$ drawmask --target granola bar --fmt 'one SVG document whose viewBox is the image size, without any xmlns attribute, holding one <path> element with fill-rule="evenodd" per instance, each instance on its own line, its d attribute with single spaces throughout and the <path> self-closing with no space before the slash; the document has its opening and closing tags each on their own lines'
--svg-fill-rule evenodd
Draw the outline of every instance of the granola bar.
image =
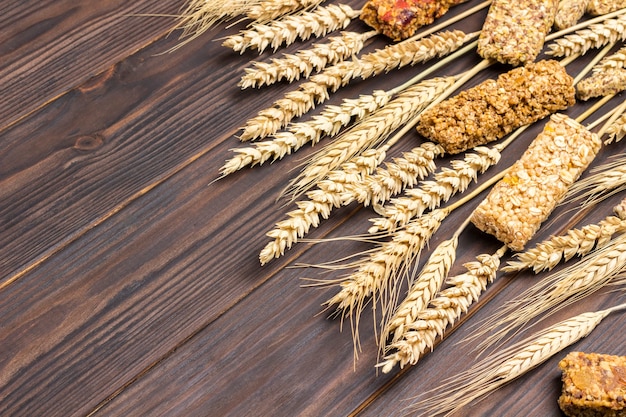
<svg viewBox="0 0 626 417">
<path fill-rule="evenodd" d="M 491 4 L 479 37 L 477 49 L 478 54 L 486 59 L 492 59 L 502 63 L 517 66 L 534 61 L 542 48 L 546 37 L 553 25 L 559 0 L 494 0 Z"/>
<path fill-rule="evenodd" d="M 568 417 L 626 417 L 626 356 L 620 356 L 592 353 L 572 352 L 559 362 L 559 367 L 562 372 L 562 392 L 558 400 L 561 409 Z"/>
<path fill-rule="evenodd" d="M 421 27 L 430 23 L 447 12 L 451 6 L 462 3 L 467 0 L 369 0 L 363 7 L 360 18 L 367 24 L 388 37 L 396 41 L 406 39 L 410 37 Z"/>
<path fill-rule="evenodd" d="M 554 27 L 558 30 L 563 30 L 576 24 L 584 15 L 589 2 L 589 0 L 560 0 L 558 4 L 557 11 L 555 16 Z"/>
<path fill-rule="evenodd" d="M 512 165 L 503 178 L 495 184 L 486 198 L 480 203 L 471 216 L 471 221 L 478 229 L 494 236 L 513 250 L 520 252 L 565 195 L 568 189 L 579 177 L 595 157 L 601 146 L 601 141 L 595 133 L 589 131 L 579 123 L 562 114 L 555 114 L 550 117 L 543 130 L 534 140 L 518 161 Z"/>
<path fill-rule="evenodd" d="M 425 137 L 442 145 L 446 152 L 453 154 L 459 153 L 476 146 L 500 139 L 517 128 L 536 121 L 557 111 L 563 110 L 575 103 L 575 91 L 572 78 L 558 62 L 553 60 L 543 60 L 502 73 L 496 80 L 487 80 L 476 86 L 461 92 L 455 96 L 443 101 L 424 112 L 417 127 L 418 132 Z"/>
<path fill-rule="evenodd" d="M 601 71 L 594 72 L 592 75 L 580 81 L 576 86 L 576 96 L 581 100 L 585 101 L 595 97 L 606 96 L 620 92 L 626 89 L 626 69 L 622 68 L 608 68 Z"/>
<path fill-rule="evenodd" d="M 586 10 L 587 13 L 593 16 L 598 16 L 613 12 L 626 7 L 626 2 L 623 0 L 590 0 Z"/>
</svg>

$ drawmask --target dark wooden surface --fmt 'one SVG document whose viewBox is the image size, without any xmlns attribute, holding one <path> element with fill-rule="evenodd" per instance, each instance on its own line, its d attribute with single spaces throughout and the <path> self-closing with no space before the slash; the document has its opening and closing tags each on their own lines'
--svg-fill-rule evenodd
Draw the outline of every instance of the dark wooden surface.
<svg viewBox="0 0 626 417">
<path fill-rule="evenodd" d="M 530 273 L 500 278 L 455 331 L 415 366 L 389 375 L 377 374 L 374 335 L 367 312 L 360 330 L 364 348 L 355 366 L 350 331 L 320 311 L 335 289 L 302 288 L 302 277 L 319 277 L 318 272 L 289 267 L 298 262 L 321 263 L 371 247 L 358 242 L 299 243 L 283 257 L 261 268 L 257 255 L 267 241 L 265 235 L 290 207 L 276 199 L 310 148 L 271 165 L 247 169 L 214 183 L 218 170 L 239 144 L 236 136 L 244 122 L 294 86 L 283 84 L 258 90 L 240 90 L 236 83 L 251 59 L 266 59 L 271 54 L 235 53 L 221 46 L 219 39 L 244 27 L 221 25 L 173 53 L 162 53 L 178 44 L 173 18 L 140 16 L 146 14 L 174 14 L 185 4 L 179 0 L 103 1 L 4 1 L 0 32 L 0 416 L 68 416 L 72 415 L 283 416 L 401 415 L 410 398 L 463 370 L 475 355 L 466 340 L 471 324 L 487 316 L 534 281 Z M 558 356 L 467 410 L 467 415 L 558 416 Z M 335 211 L 310 237 L 336 237 L 364 233 L 374 212 L 353 205 Z M 623 315 L 609 316 L 589 337 L 570 348 L 625 355 Z M 605 217 L 621 196 L 615 196 L 578 219 L 562 206 L 536 239 Z M 331 102 L 399 84 L 425 66 L 418 66 L 352 85 L 335 94 Z M 470 227 L 461 237 L 457 265 L 499 245 Z M 617 304 L 620 294 L 601 292 L 559 312 L 550 321 Z M 502 167 L 518 157 L 540 127 L 533 127 L 504 153 Z M 473 207 L 468 204 L 443 225 L 430 246 L 448 237 Z M 439 72 L 451 75 L 469 67 L 479 59 L 473 53 Z M 455 26 L 470 31 L 479 29 L 483 12 Z M 620 143 L 602 151 L 595 165 L 624 150 Z M 398 154 L 420 139 L 411 132 L 391 154 Z M 475 77 L 473 84 L 504 69 L 497 66 Z M 581 104 L 567 111 L 575 117 L 589 105 Z M 387 41 L 377 37 L 368 48 L 383 47 Z M 357 20 L 348 29 L 366 30 Z M 567 69 L 575 72 L 584 62 L 577 62 Z M 604 110 L 623 100 L 618 96 Z"/>
</svg>

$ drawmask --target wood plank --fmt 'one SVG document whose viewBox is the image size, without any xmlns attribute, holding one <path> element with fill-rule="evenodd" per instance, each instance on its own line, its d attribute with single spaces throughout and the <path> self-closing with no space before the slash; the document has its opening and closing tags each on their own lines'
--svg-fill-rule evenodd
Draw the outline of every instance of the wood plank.
<svg viewBox="0 0 626 417">
<path fill-rule="evenodd" d="M 0 103 L 0 132 L 32 112 L 94 76 L 110 69 L 112 65 L 166 33 L 175 24 L 173 18 L 139 17 L 140 14 L 175 14 L 181 5 L 179 0 L 125 2 L 127 1 L 73 1 L 63 0 L 55 1 L 10 1 L 4 3 L 0 26 L 0 93 L 3 99 Z"/>
</svg>

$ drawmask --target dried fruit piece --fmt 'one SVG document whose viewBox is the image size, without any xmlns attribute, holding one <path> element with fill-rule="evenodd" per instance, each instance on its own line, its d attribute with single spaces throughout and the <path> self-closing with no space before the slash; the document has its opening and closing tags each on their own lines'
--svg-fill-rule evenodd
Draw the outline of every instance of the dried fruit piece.
<svg viewBox="0 0 626 417">
<path fill-rule="evenodd" d="M 518 161 L 510 168 L 502 180 L 496 183 L 486 198 L 480 203 L 471 216 L 472 223 L 479 229 L 494 236 L 513 250 L 518 251 L 523 250 L 525 245 L 533 236 L 555 207 L 565 195 L 568 189 L 579 177 L 595 157 L 601 146 L 601 141 L 595 133 L 589 131 L 579 123 L 562 114 L 554 114 L 546 124 L 542 132 L 534 140 Z"/>
<path fill-rule="evenodd" d="M 451 6 L 462 3 L 467 0 L 369 0 L 363 8 L 360 16 L 361 20 L 381 33 L 396 41 L 406 39 L 412 36 L 418 28 L 431 23 L 437 18 L 441 16 L 447 12 Z"/>
<path fill-rule="evenodd" d="M 562 372 L 562 392 L 558 402 L 562 411 L 569 417 L 597 417 L 602 416 L 621 417 L 626 416 L 626 356 L 620 356 L 592 353 L 572 352 L 559 362 L 559 367 Z"/>
</svg>

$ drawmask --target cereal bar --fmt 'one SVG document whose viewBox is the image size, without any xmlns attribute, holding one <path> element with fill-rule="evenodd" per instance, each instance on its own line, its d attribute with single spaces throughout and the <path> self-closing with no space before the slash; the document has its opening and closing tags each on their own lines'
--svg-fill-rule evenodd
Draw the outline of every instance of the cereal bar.
<svg viewBox="0 0 626 417">
<path fill-rule="evenodd" d="M 626 417 L 626 356 L 620 356 L 594 353 L 572 352 L 559 362 L 559 367 L 562 372 L 562 392 L 558 400 L 558 404 L 567 417 Z"/>
<path fill-rule="evenodd" d="M 558 6 L 554 23 L 554 27 L 558 30 L 562 30 L 575 25 L 584 15 L 589 2 L 589 0 L 559 0 Z"/>
<path fill-rule="evenodd" d="M 587 4 L 586 12 L 593 16 L 598 16 L 613 12 L 626 7 L 626 1 L 622 0 L 590 0 L 588 6 Z"/>
<path fill-rule="evenodd" d="M 396 41 L 406 39 L 410 37 L 421 27 L 430 23 L 447 12 L 451 6 L 462 3 L 467 0 L 368 0 L 363 8 L 360 16 L 361 20 L 381 33 Z"/>
<path fill-rule="evenodd" d="M 492 59 L 502 63 L 517 66 L 534 61 L 542 48 L 546 37 L 553 25 L 559 0 L 494 0 L 491 4 L 479 37 L 477 49 L 478 54 L 486 59 Z"/>
<path fill-rule="evenodd" d="M 601 71 L 594 72 L 592 75 L 580 81 L 576 86 L 576 94 L 579 99 L 585 101 L 591 98 L 611 95 L 622 91 L 626 89 L 626 69 L 622 68 L 608 68 Z"/>
<path fill-rule="evenodd" d="M 514 163 L 501 180 L 495 184 L 486 198 L 480 203 L 471 216 L 472 223 L 479 229 L 494 236 L 513 250 L 521 251 L 564 196 L 568 189 L 592 161 L 600 148 L 601 142 L 596 134 L 587 130 L 584 126 L 562 114 L 555 114 L 550 117 L 543 130 L 534 140 L 518 161 Z"/>
<path fill-rule="evenodd" d="M 517 128 L 536 121 L 557 111 L 563 110 L 575 103 L 575 91 L 572 78 L 558 62 L 553 60 L 544 60 L 514 69 L 502 74 L 495 80 L 487 80 L 476 86 L 465 90 L 423 112 L 417 127 L 418 132 L 425 137 L 442 145 L 448 154 L 456 154 L 476 146 L 500 139 Z"/>
</svg>

